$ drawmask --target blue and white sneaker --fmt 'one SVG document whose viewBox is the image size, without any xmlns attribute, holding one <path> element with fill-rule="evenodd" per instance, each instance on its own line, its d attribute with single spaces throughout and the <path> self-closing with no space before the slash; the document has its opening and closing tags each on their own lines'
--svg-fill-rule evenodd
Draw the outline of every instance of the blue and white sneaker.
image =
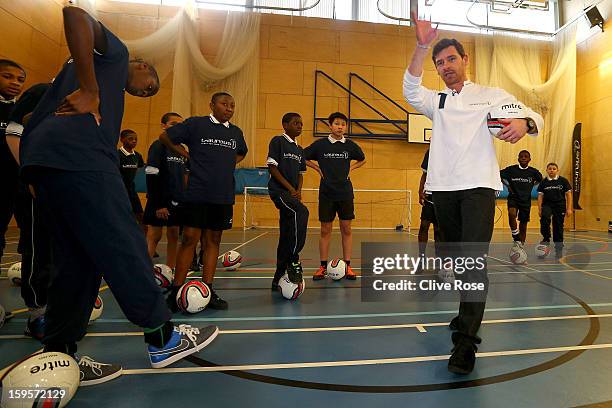
<svg viewBox="0 0 612 408">
<path fill-rule="evenodd" d="M 175 327 L 172 336 L 166 345 L 162 348 L 158 348 L 148 344 L 148 351 L 152 368 L 163 368 L 187 356 L 195 353 L 203 349 L 217 337 L 219 330 L 217 326 L 212 325 L 201 328 L 197 328 L 184 324 Z"/>
</svg>

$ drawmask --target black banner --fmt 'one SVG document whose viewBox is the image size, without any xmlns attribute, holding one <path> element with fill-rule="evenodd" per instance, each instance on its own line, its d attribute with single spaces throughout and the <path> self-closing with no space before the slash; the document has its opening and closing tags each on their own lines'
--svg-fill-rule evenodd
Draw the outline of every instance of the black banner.
<svg viewBox="0 0 612 408">
<path fill-rule="evenodd" d="M 580 210 L 582 209 L 579 204 L 581 188 L 581 123 L 577 123 L 574 128 L 572 140 L 572 162 L 573 196 L 573 208 Z"/>
</svg>

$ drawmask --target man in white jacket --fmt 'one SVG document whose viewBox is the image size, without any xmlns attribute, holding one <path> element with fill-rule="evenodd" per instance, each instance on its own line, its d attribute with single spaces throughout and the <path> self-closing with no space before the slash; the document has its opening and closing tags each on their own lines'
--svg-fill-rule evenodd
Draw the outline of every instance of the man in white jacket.
<svg viewBox="0 0 612 408">
<path fill-rule="evenodd" d="M 468 58 L 461 44 L 455 39 L 442 39 L 432 49 L 432 58 L 437 71 L 447 87 L 441 91 L 428 90 L 421 85 L 424 61 L 437 35 L 437 30 L 427 21 L 418 20 L 413 12 L 417 43 L 412 59 L 403 79 L 403 92 L 407 102 L 433 121 L 429 163 L 425 188 L 432 192 L 435 210 L 446 255 L 456 259 L 460 257 L 482 257 L 487 253 L 494 226 L 495 191 L 503 190 L 492 137 L 487 126 L 487 115 L 491 109 L 502 104 L 522 105 L 526 118 L 500 120 L 504 126 L 495 137 L 514 144 L 528 133 L 535 136 L 543 127 L 543 117 L 523 105 L 513 96 L 501 89 L 481 86 L 468 80 L 466 73 Z M 455 262 L 454 276 L 459 280 L 482 284 L 483 290 L 470 291 L 461 290 L 461 301 L 458 315 L 451 323 L 453 345 L 453 352 L 448 364 L 449 371 L 459 374 L 469 374 L 474 368 L 476 347 L 481 341 L 477 335 L 484 313 L 488 284 L 485 262 L 479 267 L 460 273 Z"/>
</svg>

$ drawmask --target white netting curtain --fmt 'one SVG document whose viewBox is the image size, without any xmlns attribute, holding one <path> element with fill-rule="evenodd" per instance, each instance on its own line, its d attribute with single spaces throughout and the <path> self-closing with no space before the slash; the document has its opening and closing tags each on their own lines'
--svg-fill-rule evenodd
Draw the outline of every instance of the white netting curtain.
<svg viewBox="0 0 612 408">
<path fill-rule="evenodd" d="M 574 25 L 557 34 L 550 50 L 546 50 L 542 43 L 500 34 L 489 36 L 477 36 L 475 44 L 475 79 L 479 84 L 503 88 L 543 116 L 545 121 L 544 133 L 537 138 L 525 137 L 515 145 L 501 142 L 497 142 L 497 154 L 501 168 L 516 163 L 519 150 L 526 149 L 531 152 L 533 166 L 544 172 L 544 166 L 550 161 L 558 163 L 562 172 L 566 174 L 570 171 L 569 160 L 571 149 L 571 138 L 575 120 L 576 56 L 576 27 Z M 547 62 L 548 72 L 543 72 L 542 56 Z"/>
<path fill-rule="evenodd" d="M 234 96 L 236 103 L 235 115 L 231 120 L 243 130 L 247 144 L 252 150 L 242 165 L 254 166 L 254 139 L 256 127 L 256 112 L 257 100 L 260 14 L 245 12 L 228 12 L 220 45 L 214 61 L 210 63 L 201 52 L 201 41 L 206 41 L 206 37 L 200 40 L 198 14 L 194 0 L 185 0 L 180 11 L 157 31 L 141 39 L 129 41 L 124 41 L 128 47 L 132 58 L 141 58 L 155 65 L 161 80 L 173 72 L 172 110 L 186 117 L 197 115 L 205 115 L 209 113 L 210 93 L 217 91 L 226 91 Z M 96 0 L 74 0 L 73 2 L 95 16 L 96 10 Z"/>
</svg>

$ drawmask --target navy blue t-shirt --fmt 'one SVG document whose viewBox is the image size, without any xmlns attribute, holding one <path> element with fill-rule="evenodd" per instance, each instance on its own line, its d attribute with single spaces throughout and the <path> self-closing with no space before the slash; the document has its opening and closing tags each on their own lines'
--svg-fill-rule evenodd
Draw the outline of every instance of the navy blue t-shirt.
<svg viewBox="0 0 612 408">
<path fill-rule="evenodd" d="M 543 194 L 543 205 L 564 207 L 566 204 L 565 192 L 573 190 L 569 182 L 566 178 L 560 176 L 556 179 L 551 180 L 548 178 L 544 178 L 540 183 L 538 187 L 538 192 Z"/>
<path fill-rule="evenodd" d="M 353 187 L 349 177 L 350 163 L 352 160 L 361 161 L 366 158 L 362 150 L 356 143 L 349 139 L 344 139 L 346 142 L 337 141 L 333 143 L 327 138 L 317 140 L 304 150 L 304 155 L 307 160 L 313 160 L 317 161 L 324 177 L 320 181 L 319 195 L 333 201 L 341 201 L 353 199 Z"/>
<path fill-rule="evenodd" d="M 306 164 L 302 147 L 295 142 L 290 140 L 287 136 L 275 136 L 270 142 L 267 163 L 275 165 L 283 177 L 296 189 L 298 188 L 300 173 L 306 172 Z M 277 194 L 288 191 L 281 183 L 271 176 L 268 185 L 269 194 Z"/>
<path fill-rule="evenodd" d="M 124 108 L 124 89 L 127 83 L 129 58 L 128 51 L 124 44 L 110 31 L 101 25 L 107 40 L 106 52 L 102 55 L 94 53 L 94 67 L 99 88 L 101 124 L 97 125 L 93 115 L 89 114 L 70 116 L 59 116 L 53 115 L 66 96 L 79 89 L 76 67 L 72 58 L 67 61 L 38 105 L 25 129 L 21 140 L 20 157 L 23 169 L 33 166 L 40 166 L 72 171 L 100 171 L 118 173 L 118 156 L 116 150 Z"/>
<path fill-rule="evenodd" d="M 241 129 L 231 123 L 228 127 L 221 123 L 214 123 L 209 115 L 208 116 L 192 117 L 166 130 L 171 141 L 176 144 L 185 144 L 189 149 L 190 162 L 189 162 L 190 174 L 187 187 L 182 196 L 182 201 L 188 203 L 235 204 L 235 189 L 234 173 L 237 156 L 245 156 L 248 151 Z"/>
<path fill-rule="evenodd" d="M 522 168 L 517 164 L 507 167 L 499 172 L 502 180 L 509 188 L 509 194 L 508 199 L 513 199 L 526 204 L 529 205 L 531 198 L 531 193 L 534 186 L 542 181 L 542 174 L 536 169 L 532 167 Z"/>
<path fill-rule="evenodd" d="M 156 209 L 169 207 L 172 201 L 179 202 L 184 188 L 185 175 L 187 174 L 186 162 L 185 158 L 167 149 L 160 140 L 156 140 L 151 145 L 148 152 L 147 165 L 147 195 L 148 199 Z"/>
</svg>

